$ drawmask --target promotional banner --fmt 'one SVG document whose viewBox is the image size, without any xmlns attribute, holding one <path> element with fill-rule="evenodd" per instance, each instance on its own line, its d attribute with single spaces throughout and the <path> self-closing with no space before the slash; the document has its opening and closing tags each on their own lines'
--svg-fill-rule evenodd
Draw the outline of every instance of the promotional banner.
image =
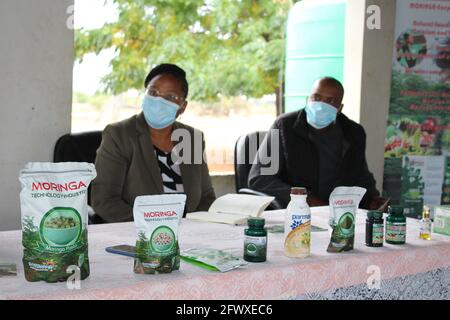
<svg viewBox="0 0 450 320">
<path fill-rule="evenodd" d="M 383 191 L 385 197 L 391 197 L 393 204 L 404 205 L 407 216 L 420 217 L 423 205 L 434 206 L 442 204 L 450 204 L 450 179 L 449 175 L 450 151 L 450 132 L 449 128 L 450 116 L 450 0 L 402 0 L 397 2 L 394 55 L 390 106 L 387 127 L 385 147 L 385 163 Z"/>
</svg>

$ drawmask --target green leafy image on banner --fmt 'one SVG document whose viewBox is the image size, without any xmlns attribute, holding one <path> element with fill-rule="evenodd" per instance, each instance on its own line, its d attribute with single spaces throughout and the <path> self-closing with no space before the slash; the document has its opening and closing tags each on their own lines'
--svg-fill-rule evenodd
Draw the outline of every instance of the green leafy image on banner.
<svg viewBox="0 0 450 320">
<path fill-rule="evenodd" d="M 441 203 L 444 205 L 450 205 L 450 157 L 446 157 L 445 168 L 444 181 L 442 189 L 442 198 Z"/>
<path fill-rule="evenodd" d="M 442 188 L 444 183 L 445 157 L 441 156 L 404 156 L 403 160 L 401 182 L 401 199 L 400 203 L 404 208 L 405 215 L 421 219 L 423 206 L 432 204 L 437 205 L 441 204 Z"/>
<path fill-rule="evenodd" d="M 423 202 L 425 183 L 422 174 L 423 169 L 424 161 L 411 162 L 409 157 L 405 155 L 404 160 L 402 168 L 402 177 L 401 200 L 400 204 L 404 207 L 404 213 L 408 216 L 414 216 L 419 218 L 422 214 Z M 414 166 L 414 163 L 419 163 L 421 167 Z"/>
</svg>

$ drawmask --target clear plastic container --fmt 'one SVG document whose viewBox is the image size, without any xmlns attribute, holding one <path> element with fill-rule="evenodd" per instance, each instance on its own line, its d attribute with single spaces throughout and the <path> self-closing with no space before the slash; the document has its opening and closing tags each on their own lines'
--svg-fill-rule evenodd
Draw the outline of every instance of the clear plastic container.
<svg viewBox="0 0 450 320">
<path fill-rule="evenodd" d="M 296 187 L 291 189 L 291 200 L 286 210 L 285 223 L 285 234 L 284 251 L 286 256 L 296 258 L 304 258 L 310 255 L 311 222 L 311 212 L 306 200 L 307 200 L 307 193 L 305 188 L 298 188 Z"/>
</svg>

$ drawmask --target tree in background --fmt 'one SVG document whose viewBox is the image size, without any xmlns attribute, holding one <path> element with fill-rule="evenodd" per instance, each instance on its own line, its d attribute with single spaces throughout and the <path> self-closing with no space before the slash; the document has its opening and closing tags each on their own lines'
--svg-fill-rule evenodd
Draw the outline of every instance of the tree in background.
<svg viewBox="0 0 450 320">
<path fill-rule="evenodd" d="M 273 94 L 280 83 L 280 71 L 283 66 L 285 42 L 284 40 L 285 26 L 289 9 L 296 1 L 284 0 L 111 0 L 117 7 L 119 15 L 117 22 L 105 24 L 102 28 L 94 30 L 76 30 L 75 41 L 77 60 L 81 62 L 85 53 L 98 53 L 105 49 L 113 48 L 117 56 L 111 61 L 112 71 L 102 79 L 106 92 L 114 94 L 125 92 L 130 89 L 143 89 L 143 80 L 151 67 L 164 62 L 175 63 L 186 70 L 191 87 L 190 99 L 201 101 L 215 100 L 222 96 L 235 96 L 242 95 L 257 98 L 267 94 Z"/>
</svg>

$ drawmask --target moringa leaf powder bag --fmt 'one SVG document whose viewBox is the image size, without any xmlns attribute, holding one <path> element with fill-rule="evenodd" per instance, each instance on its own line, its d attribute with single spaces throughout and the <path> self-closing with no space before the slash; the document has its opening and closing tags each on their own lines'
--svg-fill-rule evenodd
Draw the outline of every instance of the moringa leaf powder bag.
<svg viewBox="0 0 450 320">
<path fill-rule="evenodd" d="M 336 187 L 330 195 L 329 202 L 330 215 L 329 218 L 329 229 L 331 233 L 331 237 L 327 252 L 339 252 L 353 250 L 354 243 L 356 214 L 360 202 L 366 192 L 366 188 L 356 187 Z"/>
<path fill-rule="evenodd" d="M 53 282 L 66 281 L 79 267 L 81 281 L 89 276 L 88 242 L 87 228 L 88 222 L 88 209 L 87 200 L 89 183 L 97 176 L 94 164 L 69 162 L 70 163 L 29 163 L 20 173 L 19 179 L 22 187 L 20 197 L 22 224 L 23 261 L 26 280 L 31 282 L 40 281 Z"/>
<path fill-rule="evenodd" d="M 174 270 L 178 270 L 180 265 L 180 252 L 178 240 L 178 230 L 179 224 L 183 216 L 186 198 L 186 194 L 165 194 L 161 195 L 141 196 L 135 198 L 133 211 L 135 224 L 137 229 L 138 237 L 136 244 L 136 253 L 134 263 L 134 272 L 141 274 L 152 274 L 169 273 Z"/>
</svg>

